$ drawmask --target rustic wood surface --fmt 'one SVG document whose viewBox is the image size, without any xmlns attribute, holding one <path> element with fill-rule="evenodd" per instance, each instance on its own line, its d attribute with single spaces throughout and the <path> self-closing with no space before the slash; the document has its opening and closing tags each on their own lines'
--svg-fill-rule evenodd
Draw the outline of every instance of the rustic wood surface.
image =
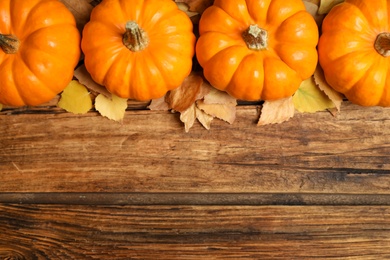
<svg viewBox="0 0 390 260">
<path fill-rule="evenodd" d="M 93 112 L 83 115 L 68 114 L 51 104 L 33 108 L 5 108 L 0 113 L 0 244 L 0 259 L 259 259 L 390 259 L 390 109 L 378 108 L 362 108 L 345 102 L 339 115 L 334 117 L 327 112 L 299 114 L 284 124 L 257 127 L 256 122 L 259 115 L 255 104 L 238 106 L 237 119 L 232 125 L 215 119 L 209 131 L 197 124 L 186 134 L 177 114 L 146 110 L 147 103 L 130 103 L 123 123 L 113 122 Z"/>
</svg>

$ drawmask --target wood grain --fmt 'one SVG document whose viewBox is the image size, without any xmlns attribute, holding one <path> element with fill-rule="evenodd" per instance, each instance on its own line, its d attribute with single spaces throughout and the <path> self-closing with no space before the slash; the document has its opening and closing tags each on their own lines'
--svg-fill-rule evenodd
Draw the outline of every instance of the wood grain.
<svg viewBox="0 0 390 260">
<path fill-rule="evenodd" d="M 143 110 L 129 110 L 123 123 L 112 122 L 92 112 L 81 117 L 67 113 L 6 114 L 0 115 L 0 192 L 136 192 L 173 193 L 177 192 L 204 193 L 318 193 L 347 194 L 390 194 L 390 110 L 379 108 L 363 108 L 346 103 L 341 114 L 336 119 L 326 112 L 313 114 L 299 114 L 285 124 L 257 127 L 254 122 L 258 116 L 255 106 L 243 106 L 238 109 L 236 122 L 232 125 L 216 120 L 209 132 L 197 124 L 187 135 L 176 114 Z"/>
<path fill-rule="evenodd" d="M 111 206 L 4 205 L 0 205 L 0 258 L 17 259 L 231 259 L 312 259 L 316 258 L 357 259 L 388 259 L 390 255 L 389 247 L 390 243 L 390 207 L 302 207 L 266 206 L 262 207 L 244 206 L 128 206 L 119 207 Z"/>
</svg>

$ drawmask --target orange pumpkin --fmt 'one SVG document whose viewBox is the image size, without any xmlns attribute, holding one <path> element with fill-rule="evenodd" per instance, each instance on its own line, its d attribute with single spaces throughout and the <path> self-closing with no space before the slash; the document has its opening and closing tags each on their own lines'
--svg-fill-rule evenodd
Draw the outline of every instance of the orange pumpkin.
<svg viewBox="0 0 390 260">
<path fill-rule="evenodd" d="M 226 91 L 234 97 L 243 100 L 273 100 L 291 96 L 299 87 L 302 81 L 313 74 L 317 64 L 318 58 L 316 47 L 318 40 L 318 28 L 312 16 L 306 11 L 302 0 L 216 0 L 213 6 L 209 7 L 202 15 L 199 26 L 200 36 L 196 46 L 196 53 L 199 63 L 203 67 L 205 77 L 215 88 Z"/>
<path fill-rule="evenodd" d="M 72 78 L 74 69 L 80 58 L 80 35 L 73 16 L 66 6 L 57 0 L 1 0 L 0 6 L 0 104 L 13 106 L 36 105 L 49 101 L 65 88 Z"/>
<path fill-rule="evenodd" d="M 319 58 L 320 64 L 324 71 L 327 82 L 337 91 L 343 93 L 352 102 L 364 106 L 390 106 L 390 25 L 389 21 L 390 13 L 390 0 L 377 0 L 373 1 L 359 0 L 347 0 L 332 9 L 323 21 L 322 32 L 319 43 Z"/>
<path fill-rule="evenodd" d="M 147 100 L 162 97 L 166 92 L 179 86 L 189 74 L 192 68 L 192 58 L 194 54 L 195 37 L 193 33 L 193 26 L 188 16 L 180 10 L 172 0 L 104 0 L 93 9 L 90 20 L 84 28 L 82 42 L 82 49 L 85 55 L 85 65 L 95 82 L 105 86 L 112 93 L 123 98 L 129 98 L 139 100 Z"/>
</svg>

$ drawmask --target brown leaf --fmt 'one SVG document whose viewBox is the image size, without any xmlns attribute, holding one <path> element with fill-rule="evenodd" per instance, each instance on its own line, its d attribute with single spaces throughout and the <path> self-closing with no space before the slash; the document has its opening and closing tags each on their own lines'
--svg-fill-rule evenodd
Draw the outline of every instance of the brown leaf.
<svg viewBox="0 0 390 260">
<path fill-rule="evenodd" d="M 334 90 L 326 81 L 323 70 L 320 66 L 318 66 L 314 74 L 314 80 L 316 84 L 328 97 L 334 104 L 338 112 L 339 111 L 340 111 L 344 96 L 340 93 Z"/>
<path fill-rule="evenodd" d="M 196 12 L 200 14 L 204 12 L 205 9 L 213 4 L 214 0 L 175 0 L 176 3 L 184 3 L 188 5 L 189 9 L 189 11 L 194 12 Z"/>
<path fill-rule="evenodd" d="M 292 97 L 288 97 L 290 98 L 281 99 L 274 101 L 265 101 L 262 108 L 261 113 L 260 120 L 259 118 L 258 125 L 261 126 L 271 124 L 278 124 L 287 121 L 294 116 L 295 111 L 294 104 L 292 100 Z"/>
<path fill-rule="evenodd" d="M 176 111 L 183 112 L 189 108 L 196 100 L 201 89 L 202 81 L 203 83 L 203 78 L 199 75 L 195 73 L 191 73 L 184 81 L 181 86 L 167 93 L 165 100 L 168 104 L 170 108 Z"/>
<path fill-rule="evenodd" d="M 112 94 L 103 86 L 99 84 L 94 81 L 89 73 L 86 69 L 84 65 L 80 65 L 74 72 L 74 77 L 76 77 L 80 83 L 86 86 L 89 90 L 93 91 L 98 94 L 102 94 L 108 98 L 111 99 Z"/>
</svg>

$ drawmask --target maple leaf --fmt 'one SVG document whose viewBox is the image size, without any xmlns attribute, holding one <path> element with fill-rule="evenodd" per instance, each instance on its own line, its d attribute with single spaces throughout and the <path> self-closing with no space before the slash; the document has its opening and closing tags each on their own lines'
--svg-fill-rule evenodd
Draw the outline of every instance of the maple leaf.
<svg viewBox="0 0 390 260">
<path fill-rule="evenodd" d="M 110 99 L 105 96 L 101 94 L 100 94 L 96 97 L 95 102 L 95 108 L 102 116 L 106 117 L 111 120 L 118 121 L 122 121 L 124 117 L 127 106 L 127 99 L 121 98 L 113 94 L 111 99 Z"/>
<path fill-rule="evenodd" d="M 293 100 L 295 108 L 300 112 L 314 113 L 315 112 L 322 111 L 328 109 L 335 108 L 335 104 L 330 99 L 316 84 L 313 77 L 310 77 L 302 82 L 299 88 L 293 96 Z"/>
<path fill-rule="evenodd" d="M 334 104 L 338 112 L 341 110 L 341 105 L 343 101 L 344 97 L 342 94 L 334 90 L 327 82 L 325 78 L 324 73 L 321 67 L 319 66 L 318 65 L 314 74 L 314 80 L 317 85 L 328 97 Z"/>
<path fill-rule="evenodd" d="M 334 6 L 343 2 L 345 1 L 343 0 L 321 0 L 318 12 L 320 14 L 327 14 Z"/>
<path fill-rule="evenodd" d="M 61 94 L 61 98 L 57 104 L 57 106 L 69 112 L 76 114 L 84 114 L 88 112 L 92 107 L 92 100 L 89 93 L 88 89 L 77 81 L 73 79 L 64 90 Z"/>
<path fill-rule="evenodd" d="M 102 94 L 111 99 L 111 93 L 103 86 L 95 82 L 92 78 L 90 74 L 86 69 L 85 65 L 84 64 L 80 66 L 74 71 L 74 76 L 80 83 L 84 85 L 90 90 L 98 94 Z"/>
<path fill-rule="evenodd" d="M 287 121 L 294 116 L 295 112 L 295 109 L 292 97 L 288 97 L 288 98 L 281 99 L 273 101 L 265 101 L 262 107 L 261 112 L 260 118 L 257 125 L 261 126 L 265 125 L 274 124 L 278 124 Z"/>
<path fill-rule="evenodd" d="M 165 100 L 168 104 L 170 108 L 176 111 L 182 112 L 188 109 L 195 101 L 200 91 L 201 86 L 203 82 L 203 78 L 196 73 L 192 72 L 188 77 L 186 77 L 182 84 L 177 88 L 173 90 L 169 91 L 165 97 Z"/>
</svg>

